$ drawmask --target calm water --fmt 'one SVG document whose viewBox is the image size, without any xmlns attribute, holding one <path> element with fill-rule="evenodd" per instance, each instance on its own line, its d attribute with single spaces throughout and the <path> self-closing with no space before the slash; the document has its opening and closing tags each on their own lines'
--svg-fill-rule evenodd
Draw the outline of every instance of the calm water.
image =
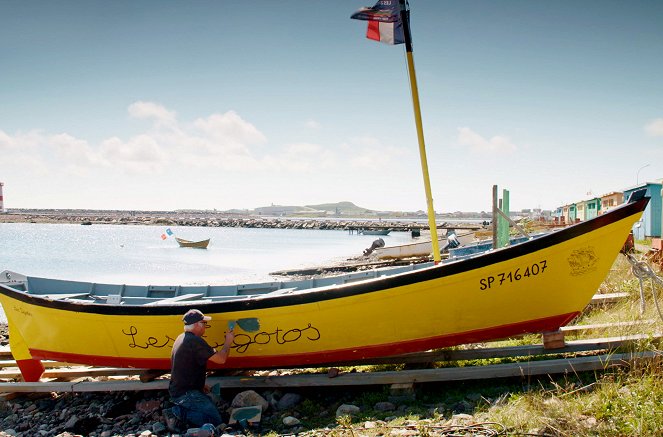
<svg viewBox="0 0 663 437">
<path fill-rule="evenodd" d="M 74 280 L 131 284 L 227 284 L 270 281 L 274 279 L 268 272 L 322 265 L 360 255 L 376 238 L 383 238 L 387 246 L 412 241 L 409 232 L 399 232 L 380 237 L 350 234 L 346 231 L 319 230 L 218 228 L 196 227 L 170 227 L 176 236 L 191 240 L 212 239 L 207 250 L 180 248 L 173 237 L 161 240 L 165 227 L 149 226 L 39 224 L 22 223 L 18 224 L 0 224 L 0 270 L 10 270 L 29 275 Z M 0 313 L 0 319 L 4 319 L 4 314 Z"/>
</svg>

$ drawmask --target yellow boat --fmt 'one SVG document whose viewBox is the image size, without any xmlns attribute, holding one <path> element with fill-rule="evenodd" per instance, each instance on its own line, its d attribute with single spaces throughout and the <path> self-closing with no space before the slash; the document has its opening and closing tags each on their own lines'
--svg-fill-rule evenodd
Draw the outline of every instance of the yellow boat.
<svg viewBox="0 0 663 437">
<path fill-rule="evenodd" d="M 258 321 L 260 327 L 244 330 L 240 322 L 226 367 L 246 369 L 321 364 L 393 355 L 500 338 L 523 333 L 557 330 L 578 315 L 596 292 L 649 200 L 642 191 L 631 197 L 629 202 L 603 215 L 517 245 L 442 264 L 406 270 L 362 272 L 342 279 L 348 283 L 333 283 L 334 278 L 279 283 L 214 286 L 163 287 L 97 284 L 29 277 L 7 272 L 0 273 L 0 299 L 9 323 L 10 347 L 26 381 L 37 381 L 43 372 L 42 359 L 105 366 L 169 369 L 172 343 L 182 331 L 182 315 L 192 307 L 212 316 L 205 338 L 212 345 L 221 346 L 229 322 L 246 319 Z"/>
</svg>

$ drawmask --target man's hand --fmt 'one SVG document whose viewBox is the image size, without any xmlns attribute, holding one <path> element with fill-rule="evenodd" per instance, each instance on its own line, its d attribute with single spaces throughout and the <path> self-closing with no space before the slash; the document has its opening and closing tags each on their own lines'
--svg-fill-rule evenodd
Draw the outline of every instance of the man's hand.
<svg viewBox="0 0 663 437">
<path fill-rule="evenodd" d="M 229 329 L 225 335 L 225 341 L 223 347 L 219 350 L 214 353 L 209 359 L 211 361 L 218 364 L 224 364 L 226 361 L 229 354 L 230 348 L 232 346 L 234 339 L 234 329 Z"/>
</svg>

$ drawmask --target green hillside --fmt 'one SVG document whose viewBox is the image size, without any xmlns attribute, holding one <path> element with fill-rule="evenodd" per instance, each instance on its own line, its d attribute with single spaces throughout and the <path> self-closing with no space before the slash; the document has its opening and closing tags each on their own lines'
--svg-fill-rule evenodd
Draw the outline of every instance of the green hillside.
<svg viewBox="0 0 663 437">
<path fill-rule="evenodd" d="M 362 214 L 374 212 L 372 210 L 358 206 L 348 201 L 341 201 L 343 202 L 331 203 L 320 204 L 314 205 L 305 205 L 308 207 L 317 210 L 323 210 L 328 211 L 333 214 L 338 213 L 346 215 L 353 214 Z"/>
</svg>

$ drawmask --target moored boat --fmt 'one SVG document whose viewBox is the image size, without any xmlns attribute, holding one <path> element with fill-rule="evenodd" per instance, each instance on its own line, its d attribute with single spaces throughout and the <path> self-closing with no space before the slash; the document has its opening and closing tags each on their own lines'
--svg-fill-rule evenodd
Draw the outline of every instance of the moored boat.
<svg viewBox="0 0 663 437">
<path fill-rule="evenodd" d="M 230 286 L 140 286 L 87 283 L 28 277 L 8 272 L 0 273 L 0 300 L 9 322 L 10 347 L 26 381 L 37 381 L 44 370 L 41 360 L 53 360 L 94 365 L 168 369 L 173 341 L 182 330 L 181 314 L 194 307 L 213 317 L 205 337 L 211 345 L 221 345 L 229 322 L 246 319 L 258 321 L 258 331 L 247 331 L 239 323 L 226 368 L 263 368 L 323 364 L 399 354 L 499 338 L 517 334 L 555 330 L 577 316 L 588 303 L 609 270 L 635 222 L 639 219 L 648 201 L 643 190 L 633 195 L 628 203 L 600 216 L 519 244 L 436 265 L 414 266 L 392 271 L 368 271 L 344 277 Z"/>
<path fill-rule="evenodd" d="M 388 235 L 391 231 L 391 229 L 359 229 L 358 233 L 361 234 L 365 235 L 384 236 Z"/>
<path fill-rule="evenodd" d="M 192 241 L 175 237 L 176 240 L 180 247 L 199 248 L 205 249 L 209 246 L 210 239 L 203 240 L 197 241 Z"/>
<path fill-rule="evenodd" d="M 379 247 L 374 250 L 375 255 L 380 259 L 390 259 L 427 256 L 432 253 L 432 240 L 423 240 L 410 243 L 399 245 Z M 460 231 L 455 233 L 456 239 L 461 246 L 472 243 L 475 239 L 475 235 L 474 231 Z M 444 247 L 447 242 L 447 235 L 438 238 L 440 248 Z"/>
</svg>

